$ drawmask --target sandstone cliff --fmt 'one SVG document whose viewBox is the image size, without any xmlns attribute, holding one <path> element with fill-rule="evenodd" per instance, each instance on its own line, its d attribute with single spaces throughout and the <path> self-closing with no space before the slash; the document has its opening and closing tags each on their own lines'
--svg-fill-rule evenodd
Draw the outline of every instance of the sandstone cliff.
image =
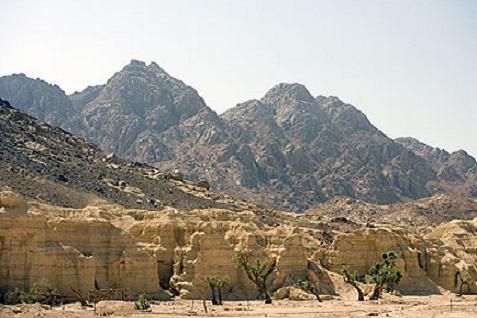
<svg viewBox="0 0 477 318">
<path fill-rule="evenodd" d="M 369 228 L 359 224 L 351 229 L 329 221 L 327 227 L 316 220 L 303 224 L 297 215 L 283 213 L 282 218 L 244 210 L 239 212 L 222 209 L 200 209 L 184 211 L 168 207 L 158 211 L 127 209 L 117 205 L 102 203 L 80 209 L 62 208 L 35 202 L 25 203 L 22 198 L 10 192 L 1 192 L 0 200 L 0 290 L 4 292 L 19 287 L 27 287 L 38 281 L 46 280 L 65 294 L 70 294 L 73 287 L 85 295 L 96 288 L 127 288 L 132 295 L 143 292 L 154 298 L 169 299 L 174 292 L 185 298 L 202 298 L 205 292 L 202 280 L 207 276 L 217 275 L 228 279 L 231 283 L 225 299 L 254 299 L 258 294 L 243 272 L 234 265 L 234 255 L 239 250 L 246 249 L 261 257 L 276 257 L 277 269 L 269 279 L 272 291 L 292 285 L 299 279 L 307 279 L 315 283 L 321 293 L 351 297 L 338 274 L 344 265 L 362 275 L 366 274 L 369 266 L 379 259 L 381 253 L 392 250 L 399 255 L 399 265 L 404 277 L 398 288 L 404 293 L 419 294 L 438 293 L 455 290 L 455 274 L 459 271 L 468 279 L 470 292 L 477 292 L 477 259 L 475 255 L 477 236 L 477 221 L 454 221 L 440 225 L 423 237 L 420 233 L 394 227 Z M 322 240 L 324 233 L 331 227 L 331 241 Z M 14 212 L 15 207 L 23 209 L 23 213 Z M 276 227 L 270 222 L 280 222 L 282 226 Z"/>
</svg>

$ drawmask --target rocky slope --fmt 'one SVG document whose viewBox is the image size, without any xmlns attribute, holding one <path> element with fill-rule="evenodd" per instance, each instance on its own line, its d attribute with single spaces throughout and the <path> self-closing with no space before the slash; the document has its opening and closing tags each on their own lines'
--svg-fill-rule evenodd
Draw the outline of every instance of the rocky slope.
<svg viewBox="0 0 477 318">
<path fill-rule="evenodd" d="M 209 108 L 195 90 L 171 76 L 155 63 L 148 64 L 133 60 L 103 85 L 89 87 L 66 98 L 69 102 L 68 107 L 55 100 L 45 104 L 41 93 L 35 93 L 31 99 L 22 99 L 34 86 L 17 81 L 15 76 L 0 78 L 0 97 L 10 99 L 31 114 L 91 140 L 108 153 L 113 152 L 122 157 L 151 164 L 164 170 L 180 169 L 189 180 L 207 179 L 216 190 L 272 207 L 297 211 L 303 211 L 333 197 L 346 196 L 372 203 L 386 204 L 417 199 L 444 192 L 473 197 L 477 196 L 477 166 L 474 159 L 462 151 L 451 154 L 444 152 L 428 156 L 428 150 L 420 151 L 404 140 L 393 141 L 371 124 L 363 113 L 335 97 L 314 96 L 301 84 L 279 84 L 268 91 L 263 98 L 242 103 L 219 116 Z M 73 114 L 36 111 L 39 104 L 62 109 L 71 109 Z M 48 85 L 44 89 L 46 93 L 56 87 Z M 46 83 L 40 82 L 37 86 L 44 87 Z"/>
<path fill-rule="evenodd" d="M 404 203 L 398 203 L 387 205 L 377 205 L 350 198 L 340 197 L 321 203 L 306 211 L 304 215 L 311 219 L 316 219 L 324 221 L 329 220 L 340 220 L 344 223 L 348 222 L 373 224 L 377 223 L 390 225 L 395 224 L 405 225 L 414 228 L 432 225 L 436 225 L 457 219 L 470 220 L 477 217 L 477 200 L 448 194 L 441 194 L 430 197 Z"/>
<path fill-rule="evenodd" d="M 179 207 L 186 210 L 211 207 L 226 207 L 237 210 L 251 205 L 231 198 L 225 195 L 207 191 L 204 187 L 180 181 L 180 175 L 165 175 L 155 168 L 144 164 L 128 162 L 114 156 L 105 154 L 96 146 L 59 128 L 52 127 L 29 116 L 11 107 L 9 103 L 0 100 L 0 128 L 1 132 L 0 145 L 0 187 L 8 187 L 27 197 L 60 206 L 81 208 L 94 201 L 105 200 L 120 204 L 126 207 L 160 209 L 164 205 Z"/>
</svg>

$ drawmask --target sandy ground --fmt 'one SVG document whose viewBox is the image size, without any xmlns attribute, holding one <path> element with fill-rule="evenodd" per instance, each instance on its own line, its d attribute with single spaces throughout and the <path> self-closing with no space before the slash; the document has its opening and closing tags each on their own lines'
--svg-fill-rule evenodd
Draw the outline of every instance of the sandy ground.
<svg viewBox="0 0 477 318">
<path fill-rule="evenodd" d="M 105 314 L 110 317 L 141 317 L 145 318 L 162 317 L 189 317 L 193 316 L 208 317 L 298 317 L 302 318 L 311 317 L 415 317 L 423 318 L 438 317 L 448 318 L 455 317 L 477 317 L 477 295 L 471 295 L 462 297 L 446 296 L 405 297 L 398 299 L 360 302 L 354 301 L 331 300 L 320 303 L 313 301 L 290 301 L 286 300 L 276 301 L 271 305 L 266 305 L 259 301 L 228 301 L 222 306 L 212 306 L 207 302 L 208 313 L 205 312 L 202 301 L 180 300 L 165 302 L 157 302 L 152 305 L 152 312 L 148 313 L 120 311 L 119 307 L 132 308 L 132 303 L 126 302 L 112 302 L 110 308 L 116 308 L 116 312 Z M 67 318 L 80 317 L 98 317 L 94 310 L 81 308 L 79 304 L 71 304 L 48 309 L 38 305 L 6 306 L 0 307 L 0 317 L 53 317 L 58 318 L 63 317 Z"/>
</svg>

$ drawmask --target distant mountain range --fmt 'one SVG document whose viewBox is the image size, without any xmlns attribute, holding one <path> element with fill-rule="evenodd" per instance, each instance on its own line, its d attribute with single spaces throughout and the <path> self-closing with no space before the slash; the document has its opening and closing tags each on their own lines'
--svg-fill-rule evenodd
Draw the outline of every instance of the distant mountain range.
<svg viewBox="0 0 477 318">
<path fill-rule="evenodd" d="M 372 203 L 394 203 L 445 193 L 477 198 L 477 161 L 463 150 L 452 153 L 423 144 L 412 138 L 391 139 L 371 124 L 361 111 L 335 97 L 312 96 L 305 86 L 298 84 L 279 84 L 269 90 L 262 98 L 246 101 L 219 115 L 210 109 L 195 90 L 169 74 L 156 64 L 133 60 L 103 85 L 92 86 L 68 96 L 61 88 L 39 79 L 31 79 L 22 74 L 0 77 L 0 97 L 26 113 L 92 141 L 104 150 L 132 160 L 149 163 L 166 170 L 179 169 L 191 180 L 206 179 L 212 184 L 213 189 L 279 209 L 302 211 L 336 196 L 346 196 Z"/>
</svg>

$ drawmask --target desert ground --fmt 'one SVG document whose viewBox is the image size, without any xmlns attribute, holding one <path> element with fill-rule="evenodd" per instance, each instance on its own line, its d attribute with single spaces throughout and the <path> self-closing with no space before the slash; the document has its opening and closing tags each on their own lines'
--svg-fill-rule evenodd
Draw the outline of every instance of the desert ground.
<svg viewBox="0 0 477 318">
<path fill-rule="evenodd" d="M 97 304 L 96 309 L 90 308 L 81 308 L 79 303 L 70 304 L 51 308 L 37 304 L 33 305 L 21 305 L 0 307 L 0 318 L 15 317 L 53 317 L 57 318 L 92 317 L 104 316 L 115 317 L 189 317 L 193 316 L 206 317 L 339 317 L 417 317 L 421 318 L 440 317 L 446 318 L 455 317 L 477 317 L 477 295 L 469 295 L 458 297 L 450 295 L 416 296 L 409 296 L 390 298 L 377 301 L 367 301 L 363 302 L 343 300 L 330 300 L 319 303 L 315 301 L 298 301 L 280 300 L 274 301 L 272 305 L 266 305 L 261 301 L 226 301 L 223 306 L 211 306 L 210 302 L 206 302 L 207 313 L 204 308 L 203 301 L 195 300 L 180 300 L 152 303 L 152 312 L 143 312 L 134 311 L 132 302 L 104 301 Z"/>
</svg>

